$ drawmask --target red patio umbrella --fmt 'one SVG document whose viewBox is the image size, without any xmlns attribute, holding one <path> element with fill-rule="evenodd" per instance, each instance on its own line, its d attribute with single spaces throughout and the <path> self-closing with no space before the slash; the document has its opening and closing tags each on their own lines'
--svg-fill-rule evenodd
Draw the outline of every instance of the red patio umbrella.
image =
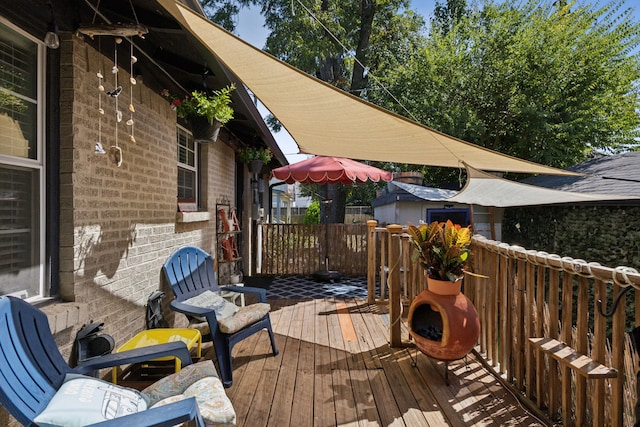
<svg viewBox="0 0 640 427">
<path fill-rule="evenodd" d="M 336 157 L 320 156 L 316 156 L 300 162 L 278 168 L 272 171 L 272 176 L 289 184 L 297 182 L 305 184 L 334 184 L 339 182 L 343 184 L 359 184 L 364 183 L 368 180 L 375 182 L 382 180 L 388 182 L 392 180 L 392 173 L 351 159 Z"/>
<path fill-rule="evenodd" d="M 325 156 L 316 156 L 306 160 L 272 170 L 272 176 L 289 184 L 297 182 L 305 184 L 334 184 L 341 183 L 347 185 L 364 183 L 369 180 L 375 182 L 382 180 L 388 182 L 394 178 L 392 173 L 357 161 L 345 158 Z M 312 275 L 317 279 L 334 281 L 340 278 L 340 272 L 329 270 L 329 258 L 327 250 L 328 238 L 328 227 L 325 223 L 325 270 L 316 272 Z"/>
</svg>

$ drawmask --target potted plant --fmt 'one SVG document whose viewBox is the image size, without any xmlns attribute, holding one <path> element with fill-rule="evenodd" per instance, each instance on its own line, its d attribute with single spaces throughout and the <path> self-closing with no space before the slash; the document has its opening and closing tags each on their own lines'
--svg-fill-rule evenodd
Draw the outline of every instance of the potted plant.
<svg viewBox="0 0 640 427">
<path fill-rule="evenodd" d="M 259 173 L 263 165 L 268 163 L 271 161 L 273 154 L 269 148 L 252 147 L 248 147 L 241 150 L 238 153 L 239 160 L 244 163 L 248 164 L 249 170 L 252 173 Z"/>
<path fill-rule="evenodd" d="M 234 112 L 230 105 L 231 101 L 231 93 L 236 87 L 232 84 L 219 90 L 215 90 L 208 93 L 195 91 L 181 99 L 174 96 L 166 89 L 161 92 L 162 96 L 170 100 L 171 106 L 177 113 L 178 116 L 185 119 L 189 126 L 196 140 L 214 142 L 217 138 L 221 126 L 229 121 L 233 118 Z"/>
<path fill-rule="evenodd" d="M 451 295 L 459 293 L 462 280 L 465 273 L 469 273 L 469 267 L 471 251 L 470 247 L 472 234 L 470 226 L 463 227 L 448 220 L 444 222 L 434 222 L 417 227 L 409 223 L 408 233 L 416 250 L 417 261 L 427 270 L 429 291 L 442 292 Z"/>
</svg>

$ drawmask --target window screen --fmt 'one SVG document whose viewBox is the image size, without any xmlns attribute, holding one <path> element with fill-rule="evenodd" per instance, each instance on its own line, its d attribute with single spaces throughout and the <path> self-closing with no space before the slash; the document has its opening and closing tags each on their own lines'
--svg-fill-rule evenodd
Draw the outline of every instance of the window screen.
<svg viewBox="0 0 640 427">
<path fill-rule="evenodd" d="M 0 295 L 12 294 L 24 298 L 38 297 L 43 294 L 43 268 L 44 214 L 42 210 L 44 205 L 43 182 L 44 169 L 42 159 L 38 158 L 38 149 L 40 130 L 38 117 L 42 110 L 38 105 L 42 89 L 38 84 L 44 60 L 43 45 L 31 39 L 19 31 L 0 21 Z"/>
<path fill-rule="evenodd" d="M 178 203 L 197 203 L 197 157 L 196 144 L 191 134 L 179 126 L 177 128 L 177 147 L 178 175 L 177 179 L 178 185 Z"/>
</svg>

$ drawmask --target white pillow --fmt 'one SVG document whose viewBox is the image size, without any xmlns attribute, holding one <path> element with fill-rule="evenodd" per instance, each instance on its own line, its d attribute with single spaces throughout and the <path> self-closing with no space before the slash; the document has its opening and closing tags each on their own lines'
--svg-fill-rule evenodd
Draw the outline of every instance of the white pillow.
<svg viewBox="0 0 640 427">
<path fill-rule="evenodd" d="M 236 313 L 238 311 L 239 307 L 223 298 L 217 293 L 207 290 L 196 296 L 186 300 L 182 303 L 202 308 L 210 308 L 214 309 L 217 319 L 221 319 L 229 317 Z"/>
<path fill-rule="evenodd" d="M 34 420 L 40 427 L 80 427 L 147 410 L 147 401 L 141 393 L 135 390 L 115 385 L 95 378 L 75 375 L 68 375 L 65 381 L 44 410 Z"/>
</svg>

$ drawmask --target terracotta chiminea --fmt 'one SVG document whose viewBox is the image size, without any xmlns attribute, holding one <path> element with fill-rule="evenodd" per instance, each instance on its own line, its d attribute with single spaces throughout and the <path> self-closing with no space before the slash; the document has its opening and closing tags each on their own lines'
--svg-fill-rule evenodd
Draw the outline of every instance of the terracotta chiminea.
<svg viewBox="0 0 640 427">
<path fill-rule="evenodd" d="M 418 349 L 426 355 L 439 360 L 448 361 L 460 359 L 469 353 L 475 345 L 479 336 L 480 324 L 477 312 L 471 301 L 462 293 L 455 295 L 438 295 L 426 290 L 416 297 L 410 306 L 408 318 L 409 333 L 413 338 Z"/>
</svg>

